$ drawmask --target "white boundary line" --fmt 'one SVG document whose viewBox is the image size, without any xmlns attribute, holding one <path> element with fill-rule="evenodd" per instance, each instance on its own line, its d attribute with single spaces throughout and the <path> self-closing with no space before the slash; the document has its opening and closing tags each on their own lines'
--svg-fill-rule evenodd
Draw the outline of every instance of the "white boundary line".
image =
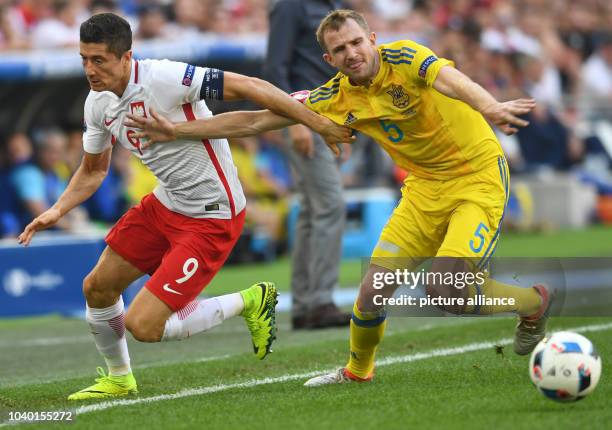
<svg viewBox="0 0 612 430">
<path fill-rule="evenodd" d="M 271 377 L 230 384 L 222 384 L 211 386 L 187 389 L 174 393 L 141 398 L 109 401 L 78 407 L 74 413 L 78 415 L 101 411 L 120 406 L 129 406 L 144 403 L 152 403 L 162 401 L 209 394 L 239 388 L 243 389 L 263 385 L 287 382 L 312 377 L 322 373 L 335 371 L 333 368 L 302 373 L 285 375 L 277 377 Z M 385 358 L 377 362 L 377 367 L 423 360 L 436 357 L 441 357 L 461 354 L 488 349 L 496 345 L 505 345 L 511 343 L 512 339 L 506 338 L 495 341 L 473 343 L 451 348 L 437 349 L 427 352 Z M 606 323 L 567 328 L 561 330 L 581 332 L 592 332 L 603 331 L 612 329 L 612 323 Z M 14 424 L 6 421 L 0 424 L 0 427 Z"/>
<path fill-rule="evenodd" d="M 227 354 L 215 356 L 211 356 L 193 359 L 179 360 L 154 361 L 133 366 L 132 369 L 138 370 L 143 369 L 169 366 L 171 365 L 201 363 L 222 360 L 241 355 L 244 353 L 240 353 L 238 354 Z M 60 376 L 42 381 L 34 379 L 25 382 L 9 383 L 5 385 L 0 384 L 0 389 L 17 388 L 33 385 L 52 383 L 83 377 L 84 378 L 91 374 L 91 372 L 85 374 L 75 375 L 73 374 L 69 376 L 66 375 Z"/>
<path fill-rule="evenodd" d="M 241 355 L 245 353 L 238 353 L 234 354 L 229 354 L 199 358 L 179 360 L 153 361 L 133 366 L 132 368 L 136 370 L 149 368 L 162 367 L 170 365 L 181 364 L 197 363 L 220 360 Z M 53 383 L 82 377 L 84 378 L 92 373 L 89 372 L 78 375 L 70 374 L 64 374 L 41 381 L 39 377 L 23 381 L 8 383 L 4 383 L 0 382 L 0 389 L 5 388 L 17 388 L 35 384 L 40 384 Z M 425 331 L 446 326 L 446 324 L 426 324 L 424 325 L 411 328 L 408 330 L 413 333 Z M 466 318 L 460 320 L 460 325 L 465 325 L 485 321 L 481 318 Z M 402 332 L 406 330 L 397 330 L 393 327 L 387 329 L 387 335 L 393 335 Z M 44 341 L 44 338 L 29 339 L 28 342 L 33 342 Z M 85 336 L 84 339 L 88 342 L 93 343 L 91 336 Z M 57 345 L 61 343 L 59 340 L 68 338 L 52 338 L 50 339 L 58 339 Z M 457 328 L 457 323 L 452 326 Z M 332 337 L 327 340 L 335 340 Z M 54 344 L 52 340 L 49 345 Z M 287 331 L 289 330 L 289 326 L 287 326 Z M 0 348 L 3 346 L 0 342 Z M 26 346 L 34 346 L 30 344 Z"/>
</svg>

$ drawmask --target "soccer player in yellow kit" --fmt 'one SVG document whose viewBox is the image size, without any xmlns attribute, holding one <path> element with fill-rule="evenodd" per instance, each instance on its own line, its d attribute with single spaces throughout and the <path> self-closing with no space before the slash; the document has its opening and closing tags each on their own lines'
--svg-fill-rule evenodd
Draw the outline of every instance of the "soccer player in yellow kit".
<svg viewBox="0 0 612 430">
<path fill-rule="evenodd" d="M 410 172 L 402 191 L 403 196 L 380 236 L 354 306 L 350 330 L 350 353 L 347 365 L 335 372 L 313 378 L 304 385 L 313 386 L 354 381 L 369 381 L 373 377 L 375 352 L 384 334 L 386 314 L 383 306 L 375 304 L 374 295 L 392 296 L 398 285 L 387 285 L 381 290 L 373 288 L 375 277 L 400 268 L 414 269 L 427 257 L 436 257 L 431 270 L 435 272 L 481 271 L 486 267 L 496 247 L 509 190 L 509 172 L 502 149 L 487 120 L 507 134 L 512 134 L 528 123 L 516 116 L 528 113 L 536 104 L 532 99 L 521 99 L 500 103 L 481 87 L 453 67 L 452 61 L 437 57 L 426 47 L 405 39 L 376 47 L 376 37 L 360 14 L 347 10 L 338 10 L 329 14 L 320 24 L 317 37 L 324 52 L 324 59 L 340 71 L 334 78 L 319 88 L 293 94 L 312 110 L 336 122 L 371 136 L 385 149 L 399 166 Z M 486 314 L 513 312 L 519 316 L 514 345 L 515 353 L 527 355 L 544 336 L 551 295 L 547 286 L 541 285 L 525 288 L 507 285 L 489 278 L 482 284 L 475 283 L 455 292 L 444 291 L 441 285 L 426 285 L 429 297 L 460 296 L 467 300 L 481 294 L 488 298 L 512 298 L 505 304 L 442 307 L 453 313 Z M 155 114 L 150 119 L 132 118 L 134 125 L 143 128 L 142 136 L 154 142 L 191 137 L 239 137 L 286 126 L 292 122 L 268 111 L 232 112 L 194 122 L 173 124 Z"/>
</svg>

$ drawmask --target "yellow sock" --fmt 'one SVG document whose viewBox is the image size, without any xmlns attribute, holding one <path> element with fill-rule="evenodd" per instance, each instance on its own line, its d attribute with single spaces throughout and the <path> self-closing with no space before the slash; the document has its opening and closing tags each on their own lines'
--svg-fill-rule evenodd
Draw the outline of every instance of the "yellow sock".
<svg viewBox="0 0 612 430">
<path fill-rule="evenodd" d="M 353 317 L 350 322 L 350 355 L 348 363 L 346 367 L 352 374 L 361 378 L 367 378 L 372 374 L 374 367 L 375 354 L 378 346 L 382 340 L 386 324 L 386 316 L 384 312 L 359 312 L 356 301 L 353 308 Z"/>
<path fill-rule="evenodd" d="M 478 287 L 474 285 L 469 286 L 469 296 L 472 300 L 478 294 L 485 296 L 487 298 L 510 298 L 514 299 L 514 304 L 507 304 L 471 306 L 466 307 L 466 313 L 473 313 L 481 315 L 486 315 L 507 312 L 513 312 L 523 316 L 533 315 L 539 310 L 542 302 L 541 297 L 534 288 L 525 288 L 503 283 L 490 278 L 487 278 L 483 286 Z"/>
</svg>

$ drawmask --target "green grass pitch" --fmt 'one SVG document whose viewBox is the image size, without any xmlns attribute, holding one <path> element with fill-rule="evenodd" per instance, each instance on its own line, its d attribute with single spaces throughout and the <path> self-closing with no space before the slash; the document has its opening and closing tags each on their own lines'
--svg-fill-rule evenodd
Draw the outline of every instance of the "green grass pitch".
<svg viewBox="0 0 612 430">
<path fill-rule="evenodd" d="M 6 423 L 9 411 L 49 411 L 79 409 L 70 428 L 113 429 L 232 429 L 236 428 L 277 429 L 458 429 L 611 428 L 612 410 L 609 406 L 612 390 L 609 359 L 612 355 L 612 318 L 553 318 L 550 328 L 555 330 L 581 328 L 588 330 L 584 334 L 595 343 L 603 359 L 602 379 L 594 393 L 583 401 L 571 404 L 558 404 L 544 398 L 530 383 L 527 370 L 528 357 L 516 357 L 507 345 L 512 335 L 515 320 L 508 318 L 392 318 L 380 351 L 376 378 L 372 384 L 355 384 L 307 389 L 301 386 L 312 372 L 329 370 L 346 363 L 348 330 L 339 329 L 311 332 L 290 332 L 288 315 L 279 315 L 280 334 L 272 355 L 260 362 L 253 357 L 245 327 L 240 319 L 231 320 L 209 332 L 181 342 L 150 344 L 129 341 L 133 367 L 141 393 L 124 401 L 69 403 L 65 399 L 68 394 L 90 384 L 95 376 L 95 367 L 102 364 L 93 345 L 84 321 L 50 317 L 0 321 L 0 423 Z M 561 256 L 612 255 L 612 232 L 603 227 L 580 232 L 561 232 L 548 235 L 505 235 L 498 250 L 500 255 Z M 282 289 L 287 287 L 289 268 L 286 260 L 269 265 L 226 268 L 207 290 L 210 295 L 236 290 L 261 278 L 274 279 Z M 348 262 L 343 265 L 342 284 L 355 286 L 359 280 L 360 262 Z M 35 425 L 41 428 L 67 428 L 65 423 Z M 494 345 L 506 345 L 501 352 Z"/>
</svg>

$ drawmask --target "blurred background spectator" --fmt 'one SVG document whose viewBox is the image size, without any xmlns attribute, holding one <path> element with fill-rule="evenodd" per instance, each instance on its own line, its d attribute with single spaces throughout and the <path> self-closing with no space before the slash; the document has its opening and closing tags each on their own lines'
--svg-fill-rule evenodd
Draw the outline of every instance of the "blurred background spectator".
<svg viewBox="0 0 612 430">
<path fill-rule="evenodd" d="M 19 18 L 16 8 L 12 7 L 10 0 L 0 0 L 0 50 L 25 49 L 29 47 L 29 44 L 25 34 L 25 23 L 21 20 Z"/>
<path fill-rule="evenodd" d="M 173 11 L 174 21 L 169 24 L 170 29 L 169 33 L 175 38 L 183 38 L 195 36 L 200 33 L 200 29 L 199 29 L 203 16 L 205 16 L 205 2 L 200 0 L 177 0 L 173 2 Z"/>
<path fill-rule="evenodd" d="M 51 8 L 51 14 L 40 21 L 33 30 L 31 35 L 32 45 L 35 49 L 56 48 L 78 46 L 79 42 L 79 26 L 81 21 L 79 19 L 80 5 L 77 0 L 53 0 Z"/>
<path fill-rule="evenodd" d="M 247 137 L 249 138 L 233 139 L 230 142 L 233 160 L 238 170 L 238 174 L 247 200 L 247 228 L 263 231 L 276 243 L 280 244 L 286 238 L 285 221 L 288 211 L 288 195 L 289 191 L 286 182 L 274 176 L 270 165 L 272 161 L 270 154 L 266 151 L 261 151 L 259 140 L 255 137 Z"/>
<path fill-rule="evenodd" d="M 582 70 L 582 76 L 584 84 L 584 89 L 589 97 L 600 97 L 606 99 L 608 103 L 612 102 L 612 32 L 601 36 L 597 43 L 595 51 L 590 55 L 584 64 Z"/>
<path fill-rule="evenodd" d="M 71 173 L 65 161 L 65 156 L 68 140 L 66 134 L 59 130 L 52 129 L 39 132 L 39 142 L 36 154 L 34 154 L 32 143 L 28 136 L 23 133 L 16 133 L 9 137 L 7 147 L 9 167 L 8 174 L 9 190 L 15 197 L 14 205 L 17 219 L 22 230 L 34 217 L 39 215 L 55 203 L 64 190 Z M 84 221 L 85 213 L 81 210 L 77 210 L 58 222 L 57 229 L 72 230 L 76 229 L 78 224 Z"/>
<path fill-rule="evenodd" d="M 127 150 L 119 146 L 113 149 L 111 164 L 108 174 L 99 188 L 84 205 L 90 219 L 105 223 L 115 223 L 126 211 L 134 203 L 128 195 L 127 190 L 133 178 L 130 166 L 131 153 Z"/>
<path fill-rule="evenodd" d="M 33 158 L 34 154 L 32 144 L 28 136 L 23 133 L 15 133 L 8 138 L 7 143 L 8 180 L 10 185 L 9 192 L 15 196 L 15 205 L 16 215 L 22 229 L 31 219 L 44 211 L 47 206 L 45 200 L 44 183 L 41 172 L 35 164 Z"/>
<path fill-rule="evenodd" d="M 162 38 L 166 37 L 169 28 L 166 16 L 161 6 L 156 4 L 144 4 L 139 8 L 138 17 L 138 28 L 134 36 L 134 40 L 145 40 Z"/>
<path fill-rule="evenodd" d="M 534 97 L 539 105 L 529 118 L 531 125 L 513 137 L 499 136 L 514 175 L 520 182 L 521 174 L 568 172 L 581 182 L 594 184 L 601 196 L 612 193 L 612 2 L 605 0 L 347 0 L 348 5 L 364 14 L 381 43 L 406 37 L 429 46 L 439 55 L 453 60 L 457 67 L 501 100 L 524 96 Z M 70 55 L 77 49 L 79 23 L 93 13 L 112 11 L 125 15 L 134 28 L 136 53 L 141 43 L 155 50 L 156 43 L 183 42 L 195 38 L 212 38 L 221 42 L 234 39 L 265 42 L 268 31 L 267 12 L 273 0 L 0 0 L 0 63 L 10 55 L 26 54 L 33 49 L 64 48 Z M 81 131 L 73 126 L 82 120 L 82 101 L 87 93 L 85 80 L 73 73 L 70 77 L 44 81 L 0 81 L 0 123 L 6 136 L 0 142 L 0 186 L 9 192 L 0 197 L 0 235 L 12 236 L 33 216 L 52 203 L 78 165 L 82 154 Z M 254 228 L 266 231 L 276 247 L 283 248 L 286 240 L 284 228 L 293 185 L 287 172 L 286 155 L 279 147 L 276 133 L 236 143 L 236 162 L 248 188 Z M 110 175 L 100 191 L 85 208 L 93 221 L 111 222 L 155 186 L 155 180 L 136 158 L 115 148 Z M 342 166 L 343 182 L 347 188 L 390 186 L 397 190 L 408 172 L 397 171 L 377 145 L 360 136 L 349 161 Z M 213 60 L 199 58 L 198 62 L 248 74 L 260 74 L 264 53 L 246 52 L 242 63 L 230 62 L 234 51 L 211 51 Z M 224 111 L 245 105 L 212 105 L 214 111 Z"/>
</svg>

